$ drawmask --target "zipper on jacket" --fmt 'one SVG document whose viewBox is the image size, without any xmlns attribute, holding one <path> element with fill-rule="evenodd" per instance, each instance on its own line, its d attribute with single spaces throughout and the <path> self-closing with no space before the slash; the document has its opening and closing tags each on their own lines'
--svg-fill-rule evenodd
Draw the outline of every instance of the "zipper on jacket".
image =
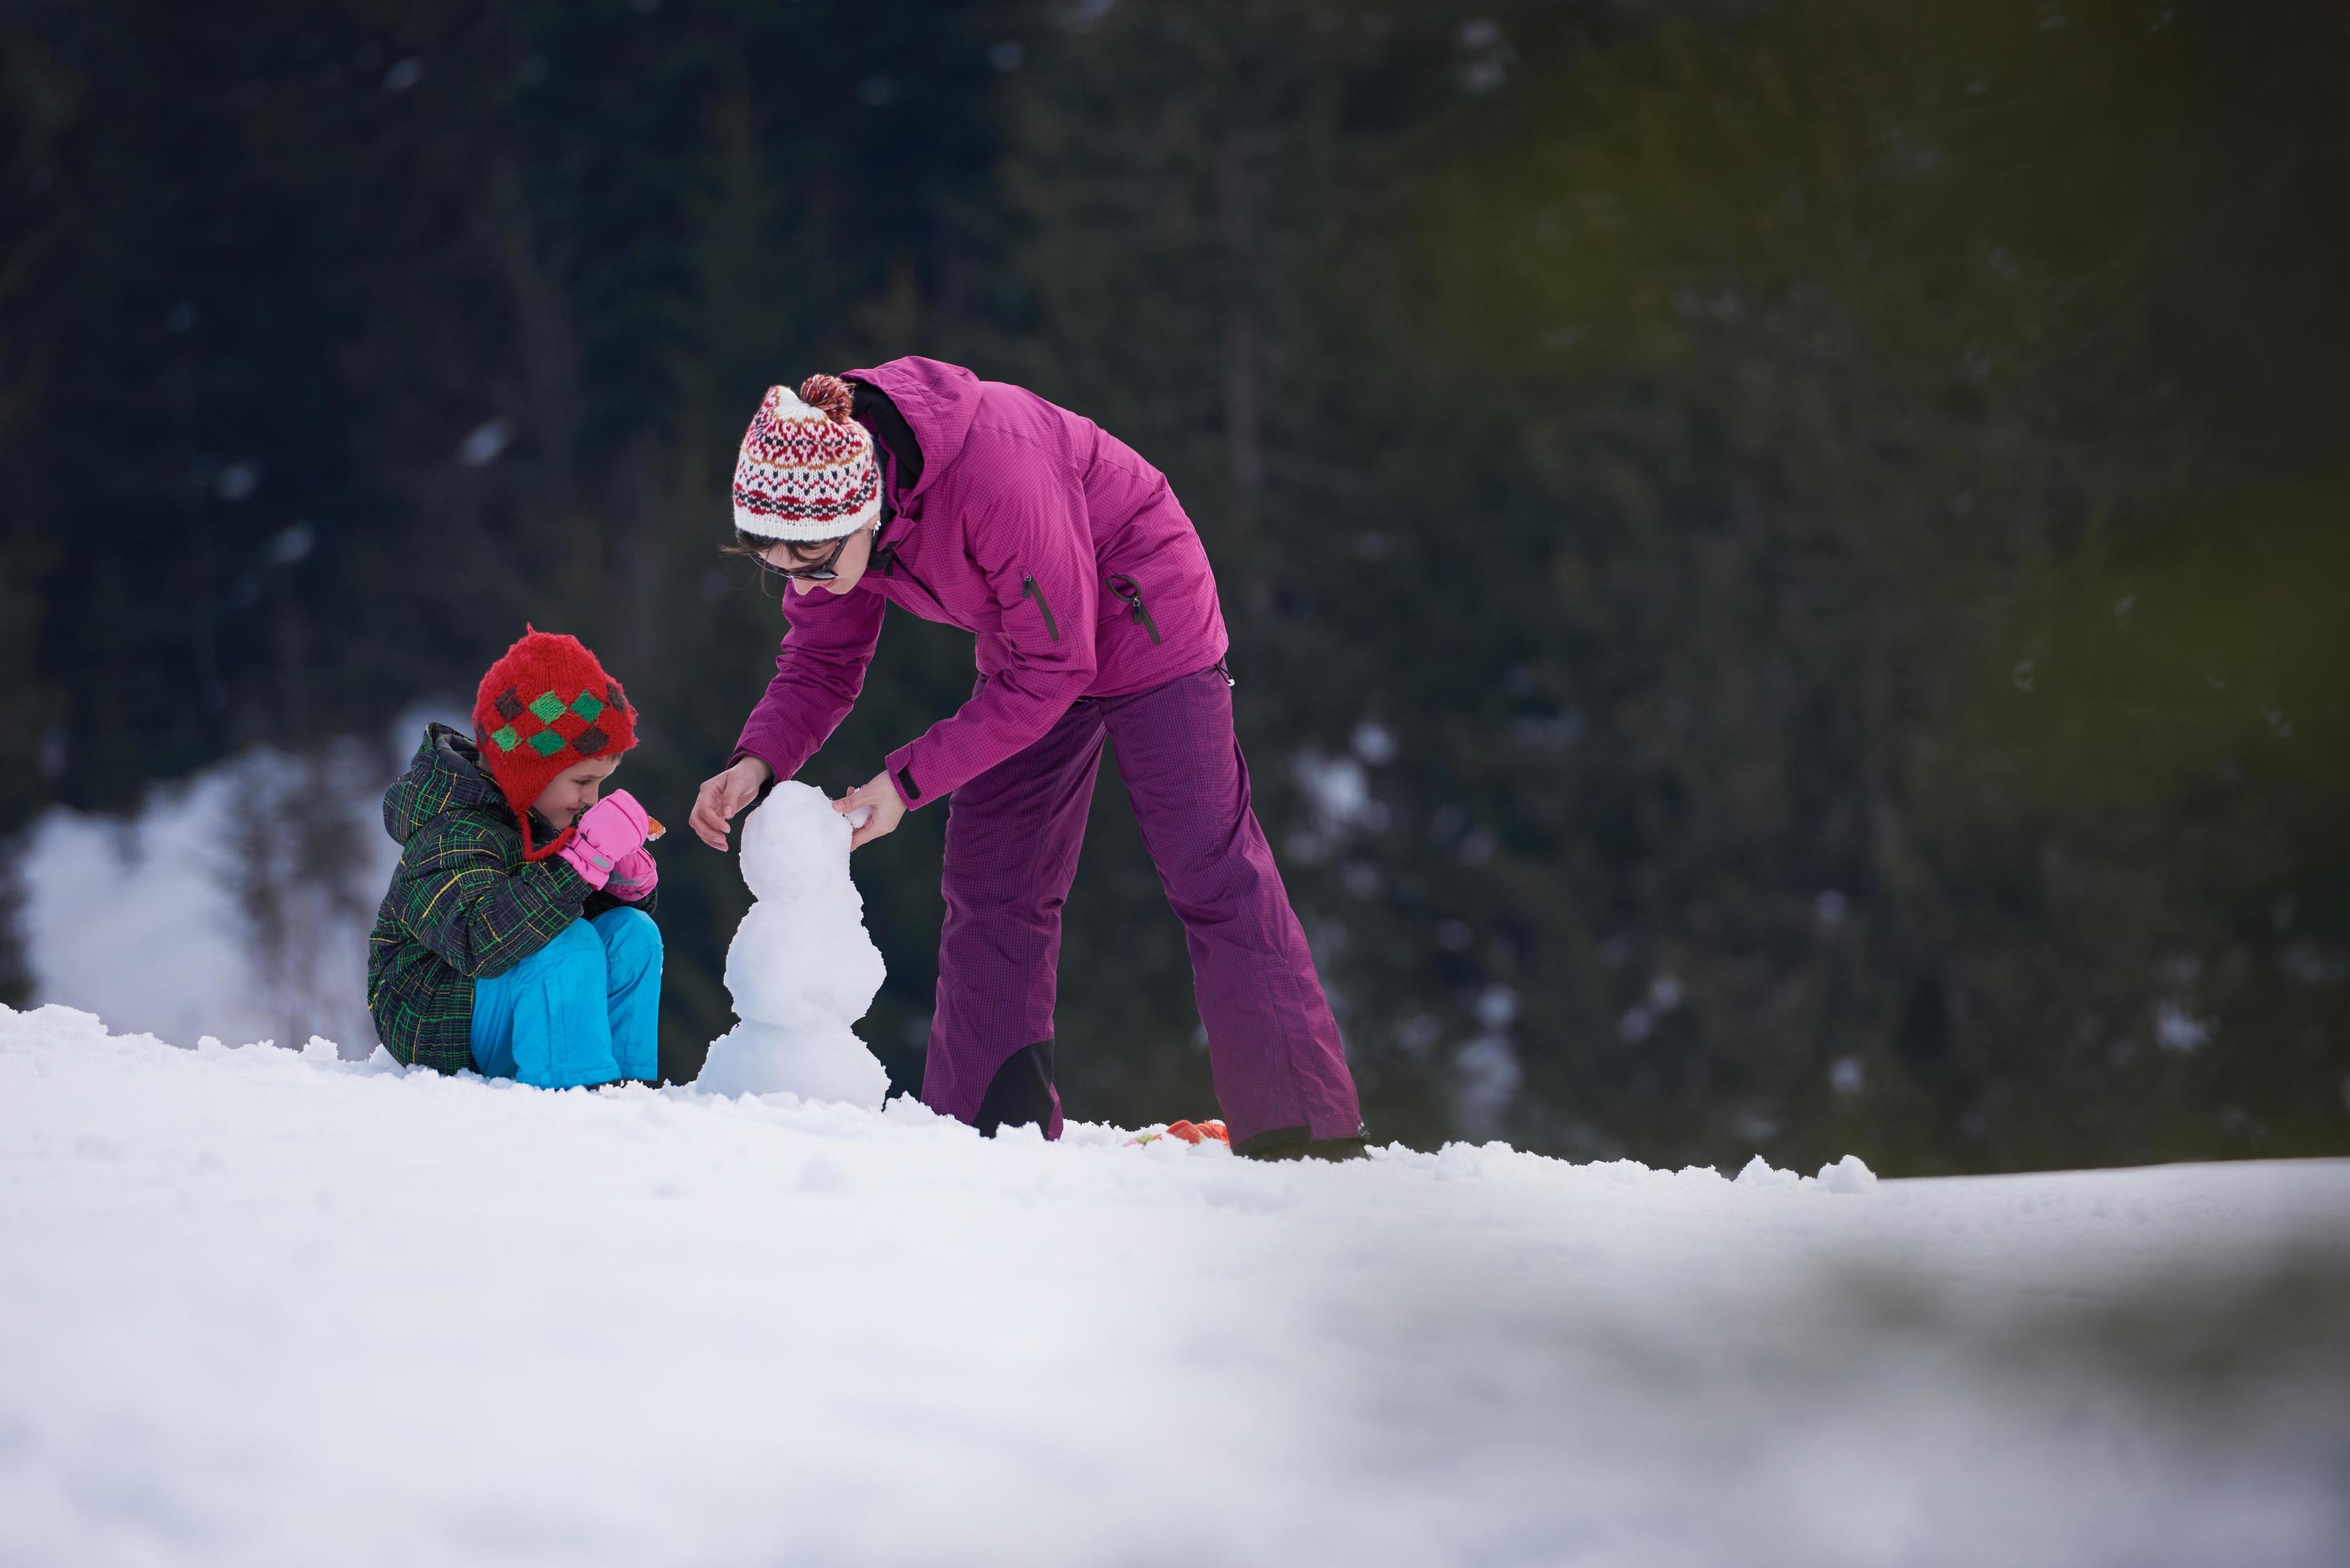
<svg viewBox="0 0 2350 1568">
<path fill-rule="evenodd" d="M 1133 620 L 1145 628 L 1152 643 L 1157 646 L 1161 640 L 1159 632 L 1148 610 L 1139 587 L 1130 576 L 1121 574 L 1115 574 L 1105 579 L 1113 593 L 1129 606 Z"/>
<path fill-rule="evenodd" d="M 1042 614 L 1050 640 L 1057 642 L 1058 637 L 1056 624 L 1042 589 L 1035 577 L 1032 574 L 1024 580 L 1024 594 L 1034 598 Z"/>
<path fill-rule="evenodd" d="M 909 578 L 945 613 L 945 607 L 939 597 L 909 566 L 902 562 L 894 545 L 883 545 L 875 548 L 869 564 L 880 566 L 884 577 L 893 577 L 898 567 L 904 565 Z"/>
</svg>

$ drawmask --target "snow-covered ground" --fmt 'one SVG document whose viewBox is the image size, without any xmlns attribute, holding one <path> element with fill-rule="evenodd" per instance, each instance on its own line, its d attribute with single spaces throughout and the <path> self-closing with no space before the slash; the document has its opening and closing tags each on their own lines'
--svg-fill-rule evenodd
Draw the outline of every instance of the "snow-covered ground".
<svg viewBox="0 0 2350 1568">
<path fill-rule="evenodd" d="M 1913 1183 L 1567 1165 L 1488 1145 L 1299 1168 L 1077 1126 L 1060 1147 L 1011 1135 L 991 1145 L 900 1100 L 885 1111 L 638 1088 L 556 1094 L 271 1048 L 182 1050 L 57 1007 L 0 1016 L 0 1563 L 760 1563 L 2332 1564 L 2350 1557 L 2350 1407 L 2343 1259 L 2350 1163 L 2272 1164 Z"/>
</svg>

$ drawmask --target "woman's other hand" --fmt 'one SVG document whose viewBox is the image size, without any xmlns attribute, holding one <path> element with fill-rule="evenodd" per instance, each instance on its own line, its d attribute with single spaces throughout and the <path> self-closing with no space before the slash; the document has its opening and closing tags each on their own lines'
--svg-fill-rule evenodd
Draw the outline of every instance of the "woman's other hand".
<svg viewBox="0 0 2350 1568">
<path fill-rule="evenodd" d="M 857 825 L 851 844 L 852 851 L 894 830 L 908 810 L 886 770 L 833 804 L 836 811 L 847 815 L 865 809 L 869 812 L 860 826 Z"/>
<path fill-rule="evenodd" d="M 727 849 L 729 824 L 775 776 L 771 768 L 757 757 L 745 756 L 702 784 L 688 824 L 702 841 L 716 850 Z"/>
</svg>

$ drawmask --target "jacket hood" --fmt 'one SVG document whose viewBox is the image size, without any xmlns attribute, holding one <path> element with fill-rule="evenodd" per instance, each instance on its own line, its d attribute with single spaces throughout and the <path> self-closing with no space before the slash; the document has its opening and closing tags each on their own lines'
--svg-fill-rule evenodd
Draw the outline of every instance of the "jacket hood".
<svg viewBox="0 0 2350 1568">
<path fill-rule="evenodd" d="M 383 801 L 383 821 L 388 835 L 403 847 L 419 830 L 438 816 L 455 809 L 487 810 L 511 822 L 513 815 L 496 784 L 478 765 L 478 751 L 473 739 L 449 725 L 430 723 L 405 774 L 389 788 Z"/>
<path fill-rule="evenodd" d="M 922 476 L 904 498 L 910 502 L 928 490 L 961 452 L 983 397 L 981 380 L 968 369 L 921 357 L 905 357 L 873 368 L 847 371 L 845 379 L 866 382 L 884 394 L 906 420 L 922 453 Z"/>
</svg>

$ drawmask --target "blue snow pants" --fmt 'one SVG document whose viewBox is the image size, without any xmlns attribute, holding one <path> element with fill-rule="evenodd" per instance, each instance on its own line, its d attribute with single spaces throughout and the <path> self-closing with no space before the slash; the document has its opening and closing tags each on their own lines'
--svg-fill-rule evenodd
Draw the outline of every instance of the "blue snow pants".
<svg viewBox="0 0 2350 1568">
<path fill-rule="evenodd" d="M 657 1026 L 663 948 L 658 924 L 640 909 L 615 908 L 589 919 L 576 919 L 547 945 L 505 971 L 475 981 L 470 1044 L 474 1065 L 484 1076 L 513 1077 L 535 1086 L 556 1088 L 597 1085 L 622 1079 L 658 1080 Z"/>
</svg>

